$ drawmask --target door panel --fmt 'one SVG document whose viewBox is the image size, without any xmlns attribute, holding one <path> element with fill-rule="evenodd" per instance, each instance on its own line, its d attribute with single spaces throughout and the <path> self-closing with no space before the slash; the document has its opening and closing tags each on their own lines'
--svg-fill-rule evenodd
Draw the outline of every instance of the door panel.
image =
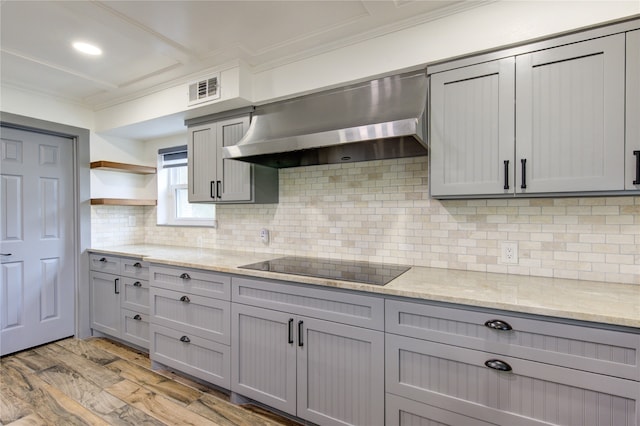
<svg viewBox="0 0 640 426">
<path fill-rule="evenodd" d="M 0 199 L 2 218 L 0 249 L 2 266 L 0 305 L 2 312 L 2 323 L 0 349 L 2 355 L 73 335 L 75 315 L 75 269 L 73 251 L 74 244 L 73 145 L 71 140 L 61 137 L 8 128 L 0 127 L 0 138 L 2 151 Z"/>
<path fill-rule="evenodd" d="M 222 194 L 217 195 L 224 201 L 247 201 L 251 199 L 251 164 L 241 161 L 226 159 L 223 158 L 222 147 L 227 146 L 234 145 L 239 142 L 247 131 L 249 126 L 249 117 L 242 117 L 219 122 L 217 127 L 218 149 L 217 161 L 218 175 L 218 179 L 222 179 L 221 186 Z"/>
</svg>

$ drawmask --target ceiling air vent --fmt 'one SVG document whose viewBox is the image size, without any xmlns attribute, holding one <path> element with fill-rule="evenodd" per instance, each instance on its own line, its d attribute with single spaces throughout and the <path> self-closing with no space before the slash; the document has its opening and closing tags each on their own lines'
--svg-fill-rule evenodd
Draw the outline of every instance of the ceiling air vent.
<svg viewBox="0 0 640 426">
<path fill-rule="evenodd" d="M 208 78 L 193 82 L 189 84 L 189 100 L 188 104 L 189 106 L 201 103 L 220 98 L 220 76 L 216 75 Z"/>
</svg>

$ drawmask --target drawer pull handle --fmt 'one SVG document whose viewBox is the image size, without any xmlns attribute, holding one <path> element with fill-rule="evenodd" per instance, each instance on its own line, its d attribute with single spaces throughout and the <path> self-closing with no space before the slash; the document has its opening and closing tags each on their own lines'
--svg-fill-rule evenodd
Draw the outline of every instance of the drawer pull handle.
<svg viewBox="0 0 640 426">
<path fill-rule="evenodd" d="M 142 266 L 140 262 L 137 262 L 133 264 L 133 267 L 137 268 L 141 268 Z"/>
<path fill-rule="evenodd" d="M 294 319 L 292 318 L 290 318 L 288 322 L 288 344 L 292 344 L 294 343 L 293 336 L 293 327 Z"/>
<path fill-rule="evenodd" d="M 513 329 L 507 322 L 501 320 L 495 319 L 491 320 L 489 320 L 484 323 L 485 326 L 492 329 L 500 331 L 509 331 Z"/>
<path fill-rule="evenodd" d="M 120 278 L 116 278 L 115 280 L 114 278 L 114 294 L 120 294 L 119 288 L 119 284 Z"/>
<path fill-rule="evenodd" d="M 104 257 L 103 257 L 99 259 L 99 261 L 105 263 L 103 262 L 107 262 L 107 259 Z"/>
<path fill-rule="evenodd" d="M 142 320 L 142 317 L 138 314 L 136 314 L 133 318 L 133 319 L 138 321 Z"/>
<path fill-rule="evenodd" d="M 486 367 L 496 370 L 505 372 L 512 371 L 512 367 L 507 363 L 503 361 L 496 359 L 491 359 L 489 360 L 488 360 L 484 363 Z"/>
<path fill-rule="evenodd" d="M 636 179 L 632 182 L 633 184 L 634 185 L 640 185 L 640 150 L 636 150 L 632 152 L 636 159 L 635 178 Z"/>
<path fill-rule="evenodd" d="M 526 179 L 526 164 L 527 160 L 525 159 L 521 159 L 521 169 L 522 167 L 521 173 L 522 171 L 521 180 L 521 189 L 525 189 L 527 188 Z"/>
<path fill-rule="evenodd" d="M 299 347 L 303 347 L 304 346 L 303 337 L 303 322 L 302 320 L 298 322 L 298 345 Z"/>
<path fill-rule="evenodd" d="M 509 160 L 504 160 L 504 190 L 508 190 L 509 188 Z"/>
<path fill-rule="evenodd" d="M 182 273 L 180 276 L 181 279 L 189 280 L 192 278 L 186 273 Z"/>
<path fill-rule="evenodd" d="M 189 337 L 185 335 L 180 338 L 180 341 L 184 343 L 190 343 L 190 339 Z"/>
<path fill-rule="evenodd" d="M 133 286 L 137 287 L 141 287 L 142 286 L 141 282 L 137 281 L 133 283 Z"/>
<path fill-rule="evenodd" d="M 190 301 L 189 297 L 185 295 L 183 295 L 180 299 L 180 301 L 187 303 L 191 302 Z"/>
</svg>

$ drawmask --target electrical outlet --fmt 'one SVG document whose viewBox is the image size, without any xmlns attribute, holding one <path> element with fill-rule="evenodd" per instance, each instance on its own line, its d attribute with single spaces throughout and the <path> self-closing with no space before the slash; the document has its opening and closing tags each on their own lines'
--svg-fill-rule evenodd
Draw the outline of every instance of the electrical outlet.
<svg viewBox="0 0 640 426">
<path fill-rule="evenodd" d="M 265 228 L 262 228 L 260 232 L 260 237 L 261 241 L 265 244 L 268 244 L 269 242 L 269 230 Z"/>
<path fill-rule="evenodd" d="M 501 263 L 506 264 L 518 264 L 518 243 L 514 241 L 503 241 L 501 245 Z"/>
</svg>

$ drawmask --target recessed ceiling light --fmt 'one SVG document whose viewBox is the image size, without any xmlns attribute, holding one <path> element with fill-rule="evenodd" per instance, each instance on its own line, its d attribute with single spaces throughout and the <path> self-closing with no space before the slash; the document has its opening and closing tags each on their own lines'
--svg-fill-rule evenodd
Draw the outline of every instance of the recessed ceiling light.
<svg viewBox="0 0 640 426">
<path fill-rule="evenodd" d="M 97 56 L 102 54 L 102 50 L 98 47 L 94 45 L 88 43 L 82 42 L 74 42 L 73 47 L 77 50 L 83 53 L 90 55 Z"/>
</svg>

